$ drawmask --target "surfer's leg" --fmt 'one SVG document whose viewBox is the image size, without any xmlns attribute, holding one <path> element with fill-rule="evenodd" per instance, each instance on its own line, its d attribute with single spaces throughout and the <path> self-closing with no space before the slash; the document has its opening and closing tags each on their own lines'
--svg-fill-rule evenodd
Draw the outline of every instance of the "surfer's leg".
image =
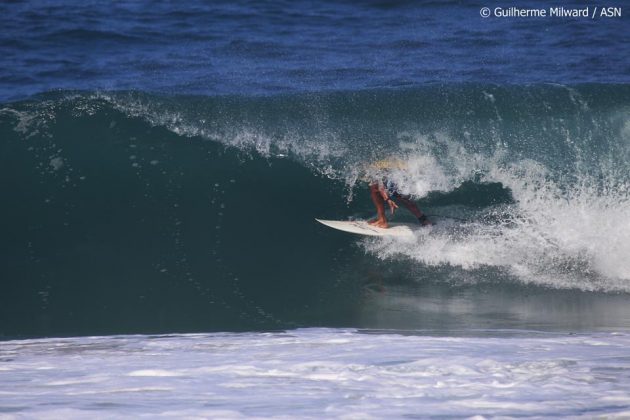
<svg viewBox="0 0 630 420">
<path fill-rule="evenodd" d="M 404 196 L 398 193 L 395 198 L 403 204 L 420 222 L 424 226 L 431 225 L 431 223 L 422 212 L 415 203 L 415 202 L 411 200 L 409 196 Z"/>
<path fill-rule="evenodd" d="M 386 228 L 388 227 L 387 220 L 385 214 L 385 204 L 377 184 L 370 184 L 370 192 L 372 200 L 376 208 L 377 212 L 377 219 L 370 220 L 368 223 L 378 227 Z"/>
<path fill-rule="evenodd" d="M 412 214 L 418 218 L 420 218 L 423 214 L 419 208 L 417 206 L 409 197 L 410 196 L 404 196 L 400 194 L 396 194 L 394 198 L 405 206 Z"/>
</svg>

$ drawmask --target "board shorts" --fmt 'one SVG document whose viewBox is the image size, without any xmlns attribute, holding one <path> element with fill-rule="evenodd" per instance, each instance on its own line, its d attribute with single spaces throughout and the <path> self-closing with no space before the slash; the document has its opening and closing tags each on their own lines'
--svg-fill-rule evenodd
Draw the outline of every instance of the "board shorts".
<svg viewBox="0 0 630 420">
<path fill-rule="evenodd" d="M 388 196 L 395 199 L 396 198 L 410 199 L 410 195 L 405 194 L 401 194 L 398 190 L 397 184 L 388 179 L 383 179 L 383 184 L 388 194 Z"/>
</svg>

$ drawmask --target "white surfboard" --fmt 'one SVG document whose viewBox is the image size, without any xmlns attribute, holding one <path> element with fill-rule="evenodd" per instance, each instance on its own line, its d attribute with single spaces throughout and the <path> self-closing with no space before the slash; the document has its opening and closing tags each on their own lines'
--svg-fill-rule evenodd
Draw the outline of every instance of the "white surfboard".
<svg viewBox="0 0 630 420">
<path fill-rule="evenodd" d="M 388 236 L 410 238 L 414 237 L 413 231 L 420 226 L 416 224 L 396 223 L 389 223 L 389 228 L 381 228 L 373 226 L 364 221 L 357 220 L 355 221 L 339 221 L 314 219 L 317 221 L 329 227 L 342 231 L 361 235 L 374 236 Z"/>
</svg>

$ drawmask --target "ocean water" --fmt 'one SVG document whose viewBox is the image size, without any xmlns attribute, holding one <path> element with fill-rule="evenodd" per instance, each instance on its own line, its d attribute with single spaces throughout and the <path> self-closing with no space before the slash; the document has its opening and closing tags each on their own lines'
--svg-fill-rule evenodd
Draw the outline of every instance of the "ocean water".
<svg viewBox="0 0 630 420">
<path fill-rule="evenodd" d="M 348 417 L 484 417 L 628 417 L 630 408 L 627 348 L 630 323 L 630 62 L 630 33 L 625 5 L 596 2 L 588 7 L 622 6 L 622 16 L 614 18 L 482 18 L 480 8 L 512 5 L 488 2 L 144 2 L 13 1 L 0 4 L 0 244 L 0 417 Z M 394 157 L 406 165 L 388 176 L 437 223 L 407 240 L 357 237 L 325 228 L 313 219 L 369 218 L 374 214 L 365 179 L 379 175 L 368 163 Z M 402 208 L 393 219 L 414 222 Z M 525 2 L 518 7 L 550 7 L 542 2 Z"/>
</svg>

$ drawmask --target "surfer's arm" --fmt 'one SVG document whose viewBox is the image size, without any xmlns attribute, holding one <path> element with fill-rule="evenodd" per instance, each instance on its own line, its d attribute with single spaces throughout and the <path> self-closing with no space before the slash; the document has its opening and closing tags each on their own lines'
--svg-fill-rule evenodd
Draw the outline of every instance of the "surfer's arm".
<svg viewBox="0 0 630 420">
<path fill-rule="evenodd" d="M 380 193 L 383 200 L 389 207 L 392 214 L 394 214 L 395 210 L 399 207 L 398 206 L 389 196 L 387 190 L 382 182 L 380 182 L 378 186 L 379 192 Z"/>
<path fill-rule="evenodd" d="M 380 194 L 384 201 L 385 202 L 386 202 L 390 199 L 388 195 L 387 191 L 383 183 L 379 181 L 378 185 L 378 189 Z"/>
</svg>

